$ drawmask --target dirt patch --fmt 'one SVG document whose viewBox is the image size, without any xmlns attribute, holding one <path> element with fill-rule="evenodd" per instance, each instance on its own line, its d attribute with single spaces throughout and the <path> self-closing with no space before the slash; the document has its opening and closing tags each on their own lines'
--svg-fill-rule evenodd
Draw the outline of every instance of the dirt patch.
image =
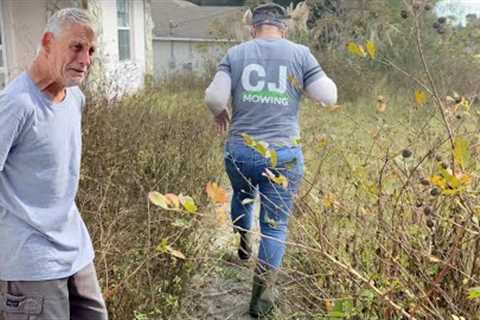
<svg viewBox="0 0 480 320">
<path fill-rule="evenodd" d="M 212 229 L 211 238 L 212 243 L 207 262 L 202 271 L 194 277 L 185 299 L 184 310 L 179 318 L 184 319 L 198 319 L 221 320 L 231 319 L 240 320 L 254 319 L 248 315 L 248 307 L 250 299 L 254 265 L 254 258 L 247 262 L 241 262 L 237 255 L 237 251 L 239 240 L 239 235 L 233 231 L 229 216 L 229 203 L 224 210 L 216 210 L 213 221 L 206 221 L 206 227 Z M 254 256 L 258 249 L 258 237 L 254 236 L 253 247 Z M 255 206 L 255 221 L 258 221 L 258 200 Z M 253 230 L 258 233 L 258 226 Z"/>
</svg>

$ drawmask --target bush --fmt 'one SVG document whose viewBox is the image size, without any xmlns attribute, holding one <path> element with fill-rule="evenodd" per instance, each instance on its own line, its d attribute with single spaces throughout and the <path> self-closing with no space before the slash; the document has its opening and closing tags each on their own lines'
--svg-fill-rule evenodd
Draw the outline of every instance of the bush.
<svg viewBox="0 0 480 320">
<path fill-rule="evenodd" d="M 96 250 L 96 266 L 112 319 L 132 319 L 141 315 L 150 315 L 155 318 L 167 319 L 179 308 L 185 286 L 200 261 L 195 258 L 203 256 L 206 249 L 199 216 L 185 216 L 179 213 L 166 212 L 149 206 L 147 195 L 151 190 L 187 194 L 202 202 L 204 187 L 208 181 L 215 179 L 222 165 L 221 154 L 212 145 L 220 146 L 221 141 L 213 137 L 211 119 L 202 101 L 200 92 L 189 92 L 176 94 L 157 88 L 126 97 L 114 104 L 88 105 L 84 118 L 84 131 L 82 169 L 78 204 L 90 231 Z M 163 240 L 186 256 L 186 260 L 178 259 L 155 249 Z"/>
</svg>

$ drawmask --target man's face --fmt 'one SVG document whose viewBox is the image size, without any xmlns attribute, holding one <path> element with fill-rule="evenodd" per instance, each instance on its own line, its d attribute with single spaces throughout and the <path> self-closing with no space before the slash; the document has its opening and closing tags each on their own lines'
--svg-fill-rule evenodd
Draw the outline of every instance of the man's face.
<svg viewBox="0 0 480 320">
<path fill-rule="evenodd" d="M 65 25 L 56 37 L 52 34 L 48 55 L 48 58 L 52 80 L 65 87 L 76 86 L 80 84 L 85 77 L 93 58 L 95 47 L 95 33 L 89 26 L 78 24 Z"/>
</svg>

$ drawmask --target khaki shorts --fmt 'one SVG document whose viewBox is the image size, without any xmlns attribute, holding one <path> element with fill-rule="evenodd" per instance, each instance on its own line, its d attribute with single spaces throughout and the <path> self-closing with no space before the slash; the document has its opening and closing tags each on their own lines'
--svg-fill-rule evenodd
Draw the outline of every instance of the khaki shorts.
<svg viewBox="0 0 480 320">
<path fill-rule="evenodd" d="M 108 320 L 108 315 L 98 282 L 94 266 L 95 265 L 91 264 L 69 278 L 55 280 L 39 281 L 0 281 L 0 320 Z"/>
</svg>

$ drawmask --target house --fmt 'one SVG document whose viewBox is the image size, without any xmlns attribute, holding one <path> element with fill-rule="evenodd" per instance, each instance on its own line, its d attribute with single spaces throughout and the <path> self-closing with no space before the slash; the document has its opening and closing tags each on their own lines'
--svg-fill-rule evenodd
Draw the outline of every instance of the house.
<svg viewBox="0 0 480 320">
<path fill-rule="evenodd" d="M 227 48 L 239 42 L 242 37 L 243 29 L 241 18 L 245 10 L 243 7 L 221 6 L 199 6 L 187 1 L 177 0 L 152 0 L 151 7 L 154 26 L 153 32 L 154 76 L 157 81 L 171 74 L 186 73 L 194 73 L 201 74 L 209 67 L 215 66 Z"/>
<path fill-rule="evenodd" d="M 150 15 L 150 0 L 0 0 L 0 86 L 2 86 L 28 67 L 35 55 L 39 40 L 49 17 L 57 10 L 67 7 L 78 7 L 88 10 L 97 21 L 99 33 L 98 38 L 98 48 L 96 56 L 96 80 L 102 80 L 107 90 L 132 90 L 142 86 L 145 74 L 152 73 L 153 67 L 153 58 L 151 42 L 151 31 L 153 27 Z"/>
</svg>

